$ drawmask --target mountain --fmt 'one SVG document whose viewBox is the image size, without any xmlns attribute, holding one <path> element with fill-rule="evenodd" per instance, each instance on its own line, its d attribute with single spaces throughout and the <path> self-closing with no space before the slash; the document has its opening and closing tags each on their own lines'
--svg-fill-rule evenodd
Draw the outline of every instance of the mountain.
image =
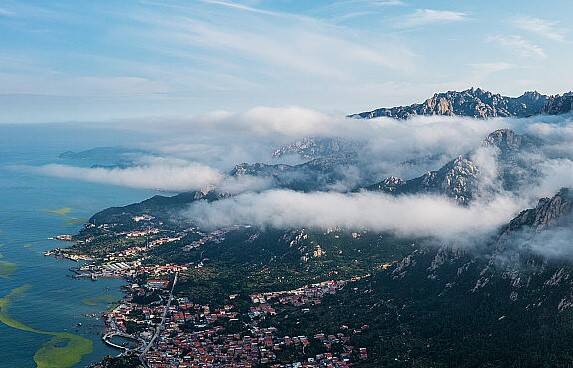
<svg viewBox="0 0 573 368">
<path fill-rule="evenodd" d="M 428 115 L 461 116 L 477 118 L 510 117 L 527 117 L 542 114 L 555 115 L 572 111 L 573 95 L 570 93 L 559 96 L 548 96 L 535 92 L 526 92 L 518 97 L 509 97 L 496 94 L 480 89 L 471 88 L 460 92 L 452 91 L 435 94 L 423 103 L 389 108 L 381 108 L 366 112 L 351 115 L 347 117 L 370 119 L 380 117 L 389 117 L 399 119 L 406 119 L 418 115 Z"/>
<path fill-rule="evenodd" d="M 428 172 L 418 177 L 406 180 L 392 176 L 378 183 L 364 187 L 363 189 L 396 194 L 411 194 L 432 193 L 445 195 L 464 205 L 469 203 L 475 196 L 479 188 L 481 175 L 479 166 L 472 160 L 472 154 L 468 153 L 453 159 L 437 170 Z M 482 146 L 495 149 L 495 156 L 501 187 L 506 190 L 515 190 L 521 187 L 535 177 L 535 168 L 529 155 L 537 150 L 543 143 L 537 139 L 527 135 L 520 135 L 509 129 L 499 129 L 489 134 L 483 141 Z"/>
<path fill-rule="evenodd" d="M 62 152 L 59 156 L 60 159 L 74 164 L 87 165 L 94 167 L 125 167 L 132 166 L 137 158 L 144 156 L 152 156 L 154 155 L 150 152 L 138 149 L 134 149 L 122 147 L 97 147 L 77 152 L 71 151 Z"/>
<path fill-rule="evenodd" d="M 332 153 L 326 156 L 313 159 L 301 164 L 296 165 L 256 163 L 252 164 L 248 163 L 243 163 L 236 166 L 229 174 L 234 177 L 247 175 L 272 179 L 278 187 L 304 191 L 317 190 L 324 190 L 329 188 L 338 182 L 346 180 L 349 174 L 354 173 L 351 168 L 357 164 L 356 154 L 352 153 Z"/>
<path fill-rule="evenodd" d="M 568 93 L 549 97 L 541 112 L 545 114 L 552 115 L 556 115 L 573 111 L 573 91 Z"/>
<path fill-rule="evenodd" d="M 369 186 L 364 189 L 368 190 L 381 191 L 394 194 L 410 194 L 433 193 L 443 194 L 455 200 L 461 204 L 466 204 L 471 201 L 477 188 L 477 184 L 479 175 L 479 169 L 468 157 L 460 156 L 435 171 L 430 171 L 419 177 L 409 180 L 405 180 L 395 177 L 390 177 L 379 183 Z"/>
<path fill-rule="evenodd" d="M 562 188 L 553 198 L 544 198 L 540 199 L 536 207 L 529 209 L 523 211 L 508 224 L 502 231 L 500 237 L 507 237 L 518 231 L 528 228 L 536 231 L 540 231 L 549 227 L 562 225 L 564 220 L 565 222 L 573 210 L 573 191 L 567 188 Z"/>
<path fill-rule="evenodd" d="M 540 199 L 536 206 L 521 212 L 505 225 L 468 247 L 465 237 L 444 244 L 430 239 L 361 230 L 292 228 L 282 229 L 239 225 L 216 229 L 202 229 L 184 216 L 185 209 L 194 201 L 216 201 L 226 196 L 213 191 L 184 193 L 171 197 L 157 196 L 137 204 L 105 210 L 95 215 L 75 239 L 75 249 L 98 259 L 123 252 L 135 244 L 142 247 L 166 238 L 174 240 L 145 250 L 144 261 L 148 264 L 175 264 L 188 266 L 177 285 L 177 296 L 190 298 L 193 302 L 218 307 L 233 303 L 248 316 L 251 306 L 248 296 L 254 293 L 296 290 L 307 285 L 330 280 L 344 280 L 349 283 L 313 305 L 296 306 L 276 301 L 272 313 L 261 318 L 259 327 L 276 329 L 276 336 L 339 336 L 360 351 L 367 351 L 367 358 L 355 357 L 358 367 L 567 367 L 573 360 L 570 346 L 573 336 L 573 265 L 568 258 L 553 256 L 557 250 L 571 247 L 573 192 L 564 188 L 552 197 Z M 396 194 L 429 192 L 448 196 L 463 205 L 474 199 L 486 170 L 472 160 L 473 152 L 454 158 L 440 168 L 410 180 L 391 177 L 369 188 Z M 338 152 L 318 157 L 299 165 L 269 164 L 238 164 L 229 175 L 237 177 L 247 175 L 271 178 L 279 186 L 300 190 L 320 190 L 342 179 L 355 162 L 356 155 Z M 536 173 L 536 163 L 530 159 L 545 142 L 501 128 L 484 137 L 481 149 L 493 152 L 502 186 L 510 190 L 529 184 Z M 289 355 L 285 361 L 307 361 L 304 355 Z M 337 352 L 344 347 L 333 344 L 328 351 Z M 127 235 L 142 232 L 149 235 L 137 237 Z M 313 352 L 313 344 L 305 348 Z M 240 301 L 231 302 L 231 295 Z"/>
<path fill-rule="evenodd" d="M 527 241 L 514 234 L 511 245 L 518 255 L 499 251 L 496 238 L 484 239 L 482 244 L 476 248 L 452 247 L 417 244 L 411 253 L 388 268 L 375 273 L 332 296 L 323 300 L 320 306 L 301 313 L 288 311 L 288 318 L 280 312 L 270 323 L 277 323 L 281 332 L 288 331 L 290 321 L 304 327 L 303 333 L 311 334 L 325 326 L 346 326 L 355 330 L 362 327 L 360 336 L 352 340 L 356 344 L 368 347 L 369 360 L 360 366 L 370 367 L 568 367 L 572 360 L 570 342 L 573 337 L 573 328 L 570 322 L 573 315 L 573 267 L 570 262 L 551 259 L 532 252 L 523 243 Z M 564 229 L 571 229 L 571 189 L 563 189 L 551 198 L 541 199 L 537 206 L 521 213 L 500 231 L 500 236 L 509 228 L 533 231 L 539 236 L 544 237 Z"/>
<path fill-rule="evenodd" d="M 303 159 L 310 160 L 335 154 L 350 152 L 356 148 L 356 144 L 341 138 L 311 137 L 307 137 L 302 139 L 280 147 L 273 151 L 272 156 L 275 158 L 279 158 L 290 155 L 296 155 Z"/>
</svg>

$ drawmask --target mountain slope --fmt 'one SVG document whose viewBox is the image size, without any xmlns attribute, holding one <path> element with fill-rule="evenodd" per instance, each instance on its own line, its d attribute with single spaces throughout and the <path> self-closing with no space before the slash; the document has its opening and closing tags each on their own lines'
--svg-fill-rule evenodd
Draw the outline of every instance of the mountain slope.
<svg viewBox="0 0 573 368">
<path fill-rule="evenodd" d="M 306 312 L 295 314 L 289 310 L 288 319 L 280 312 L 271 323 L 275 323 L 287 332 L 290 327 L 288 320 L 304 328 L 303 333 L 311 334 L 329 325 L 333 334 L 341 327 L 363 331 L 351 341 L 356 345 L 368 347 L 369 359 L 360 366 L 374 367 L 569 367 L 573 361 L 573 351 L 570 346 L 573 333 L 571 322 L 573 315 L 573 266 L 568 262 L 548 259 L 531 253 L 529 249 L 522 247 L 520 238 L 514 238 L 516 248 L 522 256 L 518 263 L 503 257 L 499 252 L 495 238 L 486 246 L 476 249 L 424 246 L 418 245 L 412 253 L 386 270 L 382 270 L 322 301 L 321 305 Z M 539 234 L 548 234 L 565 227 L 571 229 L 571 223 L 563 220 L 571 217 L 571 190 L 563 189 L 553 197 L 540 200 L 539 205 L 518 215 L 507 227 L 518 222 L 520 231 L 525 229 L 534 230 Z"/>
<path fill-rule="evenodd" d="M 298 165 L 256 163 L 252 164 L 244 163 L 235 166 L 230 175 L 235 177 L 247 175 L 257 177 L 269 178 L 273 180 L 274 184 L 279 187 L 302 191 L 323 190 L 328 189 L 338 182 L 346 180 L 349 173 L 354 173 L 352 169 L 357 163 L 356 154 L 352 153 L 333 153 L 323 157 L 319 157 Z"/>
<path fill-rule="evenodd" d="M 365 187 L 366 190 L 379 191 L 395 194 L 411 194 L 432 193 L 446 195 L 461 204 L 468 204 L 476 195 L 480 185 L 482 174 L 478 165 L 472 161 L 472 154 L 468 153 L 453 159 L 437 170 L 428 172 L 416 178 L 405 180 L 392 176 L 378 183 Z M 482 147 L 494 149 L 497 172 L 502 188 L 506 190 L 515 190 L 530 182 L 535 176 L 535 168 L 527 154 L 535 153 L 543 143 L 530 136 L 518 134 L 509 129 L 499 129 L 489 134 L 482 143 Z"/>
</svg>

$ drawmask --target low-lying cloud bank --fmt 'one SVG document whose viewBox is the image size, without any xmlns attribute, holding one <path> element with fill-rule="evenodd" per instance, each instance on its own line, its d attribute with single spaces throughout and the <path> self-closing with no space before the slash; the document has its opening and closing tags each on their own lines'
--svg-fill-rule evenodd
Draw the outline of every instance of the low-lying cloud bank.
<svg viewBox="0 0 573 368">
<path fill-rule="evenodd" d="M 337 138 L 360 143 L 359 159 L 364 166 L 371 166 L 388 174 L 402 175 L 397 169 L 399 162 L 441 156 L 445 159 L 465 153 L 478 147 L 485 136 L 493 130 L 514 125 L 509 119 L 496 119 L 482 120 L 464 117 L 430 116 L 419 116 L 406 120 L 398 120 L 390 118 L 380 118 L 368 120 L 346 118 L 339 114 L 329 114 L 299 107 L 257 107 L 243 112 L 236 113 L 224 112 L 214 112 L 187 118 L 159 119 L 124 121 L 119 124 L 122 128 L 151 132 L 156 139 L 144 145 L 160 153 L 206 164 L 227 171 L 234 165 L 243 162 L 271 162 L 271 152 L 278 147 L 308 137 Z"/>
<path fill-rule="evenodd" d="M 369 192 L 353 193 L 318 192 L 304 193 L 285 190 L 271 190 L 260 193 L 248 193 L 210 203 L 202 202 L 193 204 L 184 215 L 201 226 L 211 228 L 241 224 L 280 228 L 307 227 L 324 229 L 338 227 L 350 229 L 361 229 L 366 228 L 373 231 L 388 231 L 407 236 L 430 236 L 446 240 L 466 240 L 477 237 L 496 229 L 500 225 L 507 222 L 525 205 L 512 197 L 499 196 L 485 204 L 476 203 L 468 207 L 462 207 L 443 197 L 426 195 L 394 197 L 386 194 Z"/>
<path fill-rule="evenodd" d="M 249 176 L 230 177 L 211 167 L 196 163 L 191 163 L 179 160 L 148 159 L 149 163 L 128 167 L 107 168 L 101 167 L 90 168 L 56 164 L 51 164 L 32 169 L 44 175 L 127 187 L 175 192 L 210 189 L 216 188 L 221 192 L 234 194 L 252 190 L 257 191 L 270 188 L 273 183 L 268 179 Z"/>
<path fill-rule="evenodd" d="M 224 177 L 217 171 L 207 166 L 198 164 L 176 165 L 161 165 L 135 166 L 124 168 L 88 168 L 56 164 L 49 164 L 41 167 L 37 169 L 40 173 L 53 176 L 78 180 L 136 188 L 165 190 L 166 191 L 183 191 L 202 188 L 220 183 Z"/>
</svg>

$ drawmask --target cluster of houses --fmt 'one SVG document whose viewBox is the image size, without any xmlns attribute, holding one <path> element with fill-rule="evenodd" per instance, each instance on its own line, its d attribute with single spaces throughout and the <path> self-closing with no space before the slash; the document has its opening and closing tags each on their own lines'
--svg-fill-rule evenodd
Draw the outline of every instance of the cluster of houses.
<svg viewBox="0 0 573 368">
<path fill-rule="evenodd" d="M 272 292 L 252 294 L 250 299 L 253 303 L 263 305 L 269 301 L 276 299 L 280 304 L 290 304 L 296 306 L 301 306 L 311 304 L 315 305 L 320 304 L 323 297 L 327 294 L 335 294 L 337 290 L 343 287 L 348 282 L 345 280 L 330 280 L 324 282 L 307 285 L 297 289 L 286 291 Z"/>
<path fill-rule="evenodd" d="M 300 367 L 312 368 L 317 367 L 343 368 L 351 366 L 357 359 L 367 359 L 367 351 L 363 348 L 356 349 L 351 344 L 350 329 L 334 334 L 319 333 L 313 336 L 281 336 L 275 327 L 260 324 L 265 318 L 276 314 L 275 307 L 281 304 L 288 303 L 295 306 L 318 304 L 321 297 L 329 293 L 334 293 L 348 281 L 330 281 L 309 285 L 299 289 L 274 293 L 261 293 L 251 295 L 251 304 L 245 313 L 240 311 L 233 303 L 233 294 L 229 299 L 229 303 L 215 310 L 208 305 L 195 304 L 186 298 L 178 298 L 169 308 L 167 316 L 151 349 L 145 352 L 144 358 L 150 368 L 223 367 L 221 366 L 244 367 L 266 366 L 291 368 Z M 157 326 L 157 321 L 165 310 L 165 305 L 160 301 L 145 305 L 135 304 L 128 299 L 107 314 L 108 334 L 114 328 L 116 333 L 125 334 L 131 333 L 133 338 L 144 343 L 149 343 Z M 160 294 L 168 294 L 169 278 L 156 275 L 144 284 L 133 284 L 128 288 L 131 295 L 158 290 Z M 305 352 L 312 343 L 320 345 L 323 352 L 310 355 Z M 137 332 L 128 331 L 127 325 L 138 325 Z M 173 267 L 164 266 L 166 271 Z"/>
</svg>

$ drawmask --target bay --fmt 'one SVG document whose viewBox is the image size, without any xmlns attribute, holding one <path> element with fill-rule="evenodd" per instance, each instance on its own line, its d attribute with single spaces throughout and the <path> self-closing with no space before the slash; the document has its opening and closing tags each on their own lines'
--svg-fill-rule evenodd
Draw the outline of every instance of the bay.
<svg viewBox="0 0 573 368">
<path fill-rule="evenodd" d="M 104 357 L 118 352 L 101 343 L 103 323 L 99 315 L 114 302 L 121 298 L 121 280 L 78 280 L 71 278 L 70 267 L 77 266 L 75 262 L 45 257 L 44 251 L 67 244 L 47 238 L 60 234 L 77 232 L 92 214 L 107 207 L 135 202 L 150 197 L 154 192 L 45 176 L 30 168 L 59 161 L 59 153 L 70 150 L 79 151 L 95 147 L 123 145 L 138 142 L 142 137 L 131 132 L 80 127 L 69 124 L 0 125 L 0 301 L 0 346 L 0 367 L 13 368 L 50 368 L 83 367 Z"/>
</svg>

